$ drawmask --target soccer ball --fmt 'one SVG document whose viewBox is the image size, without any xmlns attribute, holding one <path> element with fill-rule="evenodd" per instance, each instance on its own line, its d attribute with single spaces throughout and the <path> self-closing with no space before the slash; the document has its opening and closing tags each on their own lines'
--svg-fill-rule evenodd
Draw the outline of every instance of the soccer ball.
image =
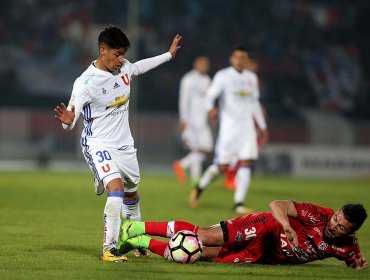
<svg viewBox="0 0 370 280">
<path fill-rule="evenodd" d="M 199 259 L 202 253 L 202 246 L 201 242 L 196 234 L 192 232 L 187 230 L 183 230 L 176 233 L 169 241 L 167 249 L 168 249 L 168 257 L 174 261 L 178 263 L 193 263 Z"/>
</svg>

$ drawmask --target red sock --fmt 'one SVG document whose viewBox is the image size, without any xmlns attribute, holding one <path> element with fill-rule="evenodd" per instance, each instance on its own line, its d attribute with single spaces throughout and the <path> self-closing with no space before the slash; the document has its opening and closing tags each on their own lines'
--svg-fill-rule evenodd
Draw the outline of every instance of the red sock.
<svg viewBox="0 0 370 280">
<path fill-rule="evenodd" d="M 169 222 L 145 222 L 145 233 L 149 235 L 159 236 L 164 237 L 169 237 L 173 235 L 175 233 L 182 230 L 188 230 L 197 233 L 198 229 L 198 227 L 190 223 L 183 221 L 173 221 Z"/>
<path fill-rule="evenodd" d="M 190 223 L 183 221 L 175 221 L 174 230 L 175 233 L 182 230 L 188 230 L 197 234 L 198 230 L 198 226 L 196 226 Z"/>
<path fill-rule="evenodd" d="M 167 242 L 158 240 L 151 238 L 150 241 L 149 246 L 149 250 L 154 253 L 163 257 L 164 257 L 164 253 L 168 243 Z"/>
<path fill-rule="evenodd" d="M 157 236 L 166 237 L 167 229 L 167 222 L 145 222 L 145 234 Z"/>
</svg>

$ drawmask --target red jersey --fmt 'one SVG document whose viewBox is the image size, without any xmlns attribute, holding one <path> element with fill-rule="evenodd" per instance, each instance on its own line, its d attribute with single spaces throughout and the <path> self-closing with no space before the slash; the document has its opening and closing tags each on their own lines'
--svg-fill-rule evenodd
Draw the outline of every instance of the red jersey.
<svg viewBox="0 0 370 280">
<path fill-rule="evenodd" d="M 281 226 L 277 226 L 275 230 L 275 239 L 273 251 L 274 258 L 277 262 L 286 263 L 304 263 L 331 257 L 346 261 L 347 265 L 351 264 L 356 257 L 360 253 L 357 239 L 354 234 L 344 237 L 330 239 L 324 236 L 324 230 L 326 225 L 334 213 L 332 209 L 322 207 L 307 203 L 295 203 L 297 211 L 297 218 L 289 218 L 290 224 L 297 234 L 298 240 L 298 247 L 293 246 L 288 241 Z"/>
<path fill-rule="evenodd" d="M 333 257 L 345 261 L 349 266 L 360 253 L 357 239 L 354 234 L 345 237 L 329 239 L 324 236 L 324 230 L 327 223 L 335 212 L 331 209 L 322 207 L 307 203 L 298 203 L 294 202 L 297 210 L 297 218 L 289 218 L 292 228 L 296 231 L 299 245 L 295 247 L 288 241 L 282 227 L 274 218 L 271 213 L 259 213 L 238 217 L 232 220 L 223 222 L 227 228 L 228 238 L 216 259 L 219 262 L 237 262 L 260 263 L 287 263 L 292 264 L 305 263 L 326 258 Z"/>
</svg>

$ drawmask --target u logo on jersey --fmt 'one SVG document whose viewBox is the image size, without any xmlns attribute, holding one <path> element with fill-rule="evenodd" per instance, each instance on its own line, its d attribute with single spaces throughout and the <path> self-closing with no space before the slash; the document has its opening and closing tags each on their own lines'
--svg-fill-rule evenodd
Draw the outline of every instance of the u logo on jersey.
<svg viewBox="0 0 370 280">
<path fill-rule="evenodd" d="M 118 108 L 127 103 L 130 98 L 130 95 L 126 95 L 128 96 L 124 96 L 116 97 L 115 100 L 111 102 L 107 105 L 106 110 L 113 107 L 118 107 Z"/>
<path fill-rule="evenodd" d="M 125 73 L 125 74 L 121 76 L 121 78 L 125 84 L 126 85 L 128 86 L 130 84 L 130 80 L 127 73 Z"/>
<path fill-rule="evenodd" d="M 103 166 L 101 166 L 101 167 L 104 173 L 105 172 L 106 173 L 110 171 L 110 166 L 111 165 L 107 164 Z"/>
</svg>

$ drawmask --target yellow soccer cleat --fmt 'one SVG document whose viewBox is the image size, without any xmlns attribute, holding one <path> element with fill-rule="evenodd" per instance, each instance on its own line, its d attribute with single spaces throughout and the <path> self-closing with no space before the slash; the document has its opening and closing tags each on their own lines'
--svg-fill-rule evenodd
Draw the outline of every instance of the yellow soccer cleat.
<svg viewBox="0 0 370 280">
<path fill-rule="evenodd" d="M 124 262 L 128 260 L 124 255 L 119 254 L 116 248 L 112 248 L 112 249 L 104 251 L 101 257 L 101 260 L 107 262 Z"/>
</svg>

